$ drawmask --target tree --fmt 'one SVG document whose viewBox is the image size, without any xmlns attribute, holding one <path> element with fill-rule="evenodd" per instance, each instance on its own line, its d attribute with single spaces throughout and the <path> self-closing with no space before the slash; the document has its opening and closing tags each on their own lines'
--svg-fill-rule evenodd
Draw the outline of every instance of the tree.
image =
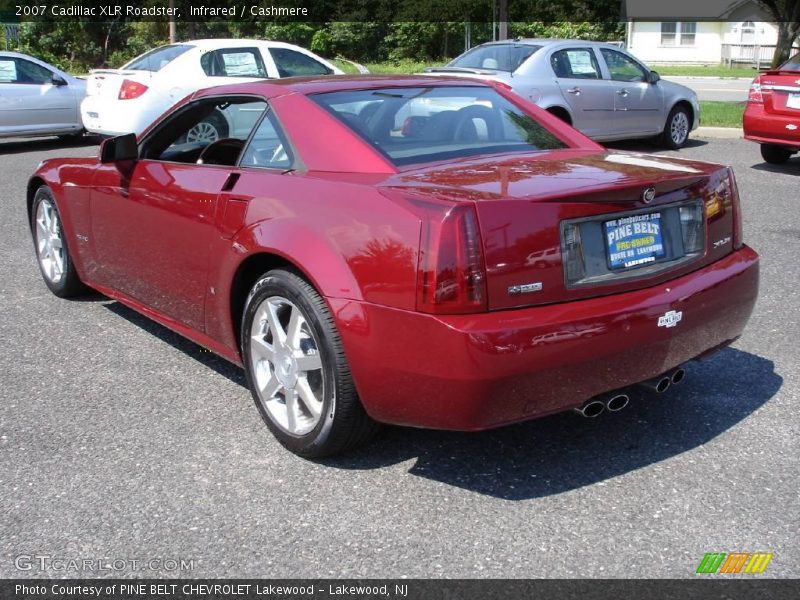
<svg viewBox="0 0 800 600">
<path fill-rule="evenodd" d="M 800 0 L 756 0 L 767 12 L 778 28 L 778 38 L 774 55 L 771 64 L 771 68 L 777 68 L 790 57 L 793 44 L 800 32 Z"/>
</svg>

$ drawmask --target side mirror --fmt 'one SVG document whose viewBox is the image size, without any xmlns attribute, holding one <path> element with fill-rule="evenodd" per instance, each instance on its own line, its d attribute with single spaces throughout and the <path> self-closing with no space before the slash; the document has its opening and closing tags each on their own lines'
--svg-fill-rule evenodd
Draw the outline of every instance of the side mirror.
<svg viewBox="0 0 800 600">
<path fill-rule="evenodd" d="M 107 139 L 102 142 L 100 149 L 100 163 L 114 163 L 122 161 L 135 161 L 138 157 L 138 152 L 136 135 L 132 133 Z"/>
<path fill-rule="evenodd" d="M 655 71 L 650 71 L 648 79 L 649 83 L 653 84 L 657 83 L 661 79 L 659 74 Z"/>
<path fill-rule="evenodd" d="M 51 83 L 56 86 L 59 87 L 68 85 L 68 82 L 61 76 L 55 73 L 53 73 L 51 79 Z"/>
</svg>

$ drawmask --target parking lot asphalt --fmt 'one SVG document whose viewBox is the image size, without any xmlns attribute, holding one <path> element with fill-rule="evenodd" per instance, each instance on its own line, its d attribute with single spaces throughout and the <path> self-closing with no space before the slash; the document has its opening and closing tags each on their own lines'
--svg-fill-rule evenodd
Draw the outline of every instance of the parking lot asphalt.
<svg viewBox="0 0 800 600">
<path fill-rule="evenodd" d="M 475 435 L 387 427 L 372 444 L 342 458 L 310 463 L 283 450 L 263 426 L 237 368 L 101 295 L 70 302 L 53 297 L 40 279 L 26 222 L 24 200 L 26 180 L 42 158 L 96 153 L 95 145 L 64 146 L 52 141 L 0 142 L 0 251 L 3 257 L 0 284 L 0 379 L 3 400 L 0 427 L 0 577 L 128 575 L 222 577 L 692 577 L 705 552 L 760 551 L 775 553 L 764 576 L 800 577 L 799 423 L 800 260 L 799 157 L 778 168 L 762 163 L 757 146 L 739 139 L 695 139 L 676 155 L 727 163 L 735 167 L 744 209 L 745 241 L 761 252 L 761 295 L 745 335 L 733 346 L 705 362 L 689 364 L 685 382 L 663 395 L 637 397 L 625 410 L 590 420 L 569 413 Z M 135 572 L 129 561 L 120 573 L 95 563 L 92 571 L 41 570 L 33 556 L 111 561 L 117 559 L 194 561 L 182 572 L 162 563 Z M 639 143 L 614 145 L 617 149 L 673 154 Z"/>
</svg>

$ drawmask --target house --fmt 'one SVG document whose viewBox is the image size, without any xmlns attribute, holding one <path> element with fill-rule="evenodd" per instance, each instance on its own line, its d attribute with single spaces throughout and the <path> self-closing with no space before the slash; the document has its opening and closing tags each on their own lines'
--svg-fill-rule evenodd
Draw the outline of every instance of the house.
<svg viewBox="0 0 800 600">
<path fill-rule="evenodd" d="M 779 32 L 774 24 L 769 22 L 767 14 L 762 7 L 750 0 L 741 0 L 734 2 L 730 0 L 704 0 L 695 14 L 694 20 L 677 21 L 657 18 L 660 13 L 637 4 L 631 12 L 631 3 L 628 4 L 628 21 L 626 33 L 626 46 L 631 53 L 646 63 L 654 64 L 716 65 L 721 63 L 733 65 L 765 66 L 771 62 Z"/>
</svg>

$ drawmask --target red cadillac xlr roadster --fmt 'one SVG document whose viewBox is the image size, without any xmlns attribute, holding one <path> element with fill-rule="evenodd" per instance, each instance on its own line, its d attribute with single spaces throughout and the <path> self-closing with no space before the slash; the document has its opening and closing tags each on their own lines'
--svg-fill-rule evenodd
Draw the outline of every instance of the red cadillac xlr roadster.
<svg viewBox="0 0 800 600">
<path fill-rule="evenodd" d="M 742 242 L 741 213 L 735 179 L 729 167 L 606 149 L 499 84 L 421 77 L 334 77 L 249 83 L 202 90 L 183 100 L 138 137 L 122 136 L 103 142 L 99 157 L 46 160 L 29 181 L 27 199 L 32 234 L 45 283 L 57 296 L 68 297 L 92 287 L 243 367 L 257 407 L 270 430 L 288 449 L 307 457 L 329 456 L 365 441 L 380 423 L 476 431 L 575 408 L 586 416 L 625 407 L 628 386 L 643 383 L 661 391 L 683 377 L 682 364 L 725 347 L 741 334 L 757 297 L 759 256 Z M 187 134 L 208 118 L 226 119 L 228 138 L 202 139 Z"/>
</svg>

